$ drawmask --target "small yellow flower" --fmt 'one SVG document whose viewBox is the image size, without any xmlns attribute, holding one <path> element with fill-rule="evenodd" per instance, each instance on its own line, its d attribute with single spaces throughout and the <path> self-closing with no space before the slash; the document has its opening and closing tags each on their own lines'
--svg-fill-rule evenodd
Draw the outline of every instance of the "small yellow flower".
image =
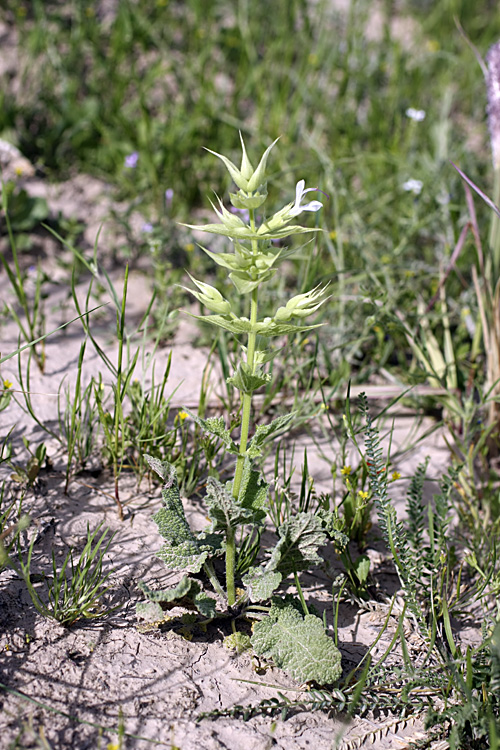
<svg viewBox="0 0 500 750">
<path fill-rule="evenodd" d="M 393 481 L 395 481 L 401 478 L 401 475 L 399 471 L 394 471 L 391 477 Z"/>
<path fill-rule="evenodd" d="M 329 238 L 332 240 L 335 240 L 337 236 L 337 232 L 335 230 L 331 230 L 329 234 Z"/>
<path fill-rule="evenodd" d="M 391 261 L 391 256 L 387 254 L 385 254 L 381 256 L 381 262 L 384 264 L 389 264 Z"/>
<path fill-rule="evenodd" d="M 342 469 L 341 470 L 341 474 L 344 476 L 348 476 L 351 474 L 352 468 L 350 465 L 344 465 Z"/>
<path fill-rule="evenodd" d="M 434 53 L 438 51 L 439 51 L 440 47 L 439 43 L 436 39 L 432 39 L 427 41 L 426 46 L 427 50 L 430 52 Z"/>
<path fill-rule="evenodd" d="M 314 53 L 310 53 L 308 57 L 308 63 L 312 66 L 316 66 L 319 60 L 318 55 Z"/>
<path fill-rule="evenodd" d="M 107 744 L 107 750 L 120 750 L 120 747 L 118 743 L 114 743 L 112 742 Z"/>
<path fill-rule="evenodd" d="M 322 402 L 320 406 L 321 410 L 324 411 L 328 410 L 328 404 Z"/>
<path fill-rule="evenodd" d="M 6 390 L 12 388 L 13 384 L 12 382 L 7 379 L 4 379 L 3 381 L 3 385 Z"/>
<path fill-rule="evenodd" d="M 185 411 L 180 411 L 178 414 L 178 416 L 182 423 L 188 416 L 188 413 L 184 412 Z"/>
<path fill-rule="evenodd" d="M 367 491 L 358 490 L 358 496 L 359 496 L 361 500 L 367 500 L 369 496 L 370 493 Z"/>
<path fill-rule="evenodd" d="M 187 252 L 193 252 L 195 248 L 195 245 L 192 243 L 188 243 L 184 245 L 184 250 Z"/>
<path fill-rule="evenodd" d="M 20 166 L 16 166 L 14 171 L 16 176 L 21 177 L 24 173 L 24 171 L 22 167 Z"/>
</svg>

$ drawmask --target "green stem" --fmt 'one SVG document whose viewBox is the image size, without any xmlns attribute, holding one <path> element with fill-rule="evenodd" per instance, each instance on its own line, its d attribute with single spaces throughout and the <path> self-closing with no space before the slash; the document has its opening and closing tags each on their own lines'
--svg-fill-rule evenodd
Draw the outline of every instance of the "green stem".
<svg viewBox="0 0 500 750">
<path fill-rule="evenodd" d="M 297 572 L 294 572 L 294 578 L 296 587 L 302 606 L 305 615 L 307 616 L 309 613 L 306 602 L 305 601 L 300 583 Z"/>
<path fill-rule="evenodd" d="M 236 465 L 232 493 L 234 498 L 238 499 L 240 492 L 249 434 L 252 398 L 250 393 L 244 393 L 242 397 L 242 420 L 240 434 L 240 445 Z M 234 580 L 236 552 L 235 529 L 228 528 L 226 538 L 226 587 L 229 607 L 235 603 L 235 584 Z M 248 334 L 247 351 L 247 363 L 252 373 L 254 372 L 255 364 L 256 332 L 252 331 Z M 250 321 L 252 325 L 256 325 L 258 312 L 258 286 L 252 292 L 250 306 Z M 250 209 L 250 225 L 255 231 L 255 211 Z M 252 240 L 252 248 L 254 255 L 258 254 L 258 240 Z"/>
</svg>

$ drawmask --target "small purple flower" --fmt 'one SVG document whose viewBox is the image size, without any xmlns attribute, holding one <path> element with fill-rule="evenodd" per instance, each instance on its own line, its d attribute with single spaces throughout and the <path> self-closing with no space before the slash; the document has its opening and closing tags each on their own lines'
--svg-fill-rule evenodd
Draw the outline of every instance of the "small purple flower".
<svg viewBox="0 0 500 750">
<path fill-rule="evenodd" d="M 250 218 L 249 211 L 246 209 L 240 209 L 233 206 L 231 206 L 230 209 L 231 213 L 235 214 L 239 214 L 241 219 L 245 222 L 248 223 Z"/>
<path fill-rule="evenodd" d="M 135 151 L 125 157 L 124 165 L 126 168 L 130 168 L 132 169 L 136 167 L 139 159 L 139 155 L 137 151 Z"/>
<path fill-rule="evenodd" d="M 165 192 L 165 200 L 167 205 L 168 205 L 172 202 L 174 193 L 174 191 L 172 188 L 168 188 Z"/>
<path fill-rule="evenodd" d="M 153 225 L 149 222 L 145 222 L 142 226 L 141 231 L 144 233 L 151 233 L 153 230 Z"/>
</svg>

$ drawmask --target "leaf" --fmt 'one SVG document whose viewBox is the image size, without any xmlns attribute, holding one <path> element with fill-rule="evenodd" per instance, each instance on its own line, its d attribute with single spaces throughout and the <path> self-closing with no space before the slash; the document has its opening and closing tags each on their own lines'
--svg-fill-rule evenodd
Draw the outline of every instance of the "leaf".
<svg viewBox="0 0 500 750">
<path fill-rule="evenodd" d="M 289 323 L 277 323 L 272 321 L 266 322 L 261 321 L 253 324 L 247 319 L 231 319 L 217 314 L 205 316 L 198 316 L 186 311 L 188 315 L 198 320 L 215 325 L 236 334 L 249 333 L 253 332 L 259 335 L 267 337 L 278 336 L 307 331 L 320 327 L 323 324 L 301 325 Z"/>
<path fill-rule="evenodd" d="M 250 366 L 244 362 L 240 362 L 234 375 L 226 379 L 227 383 L 232 385 L 241 392 L 246 394 L 250 394 L 267 383 L 271 380 L 271 374 L 260 374 L 259 371 L 253 372 Z"/>
<path fill-rule="evenodd" d="M 317 549 L 325 544 L 327 538 L 320 519 L 312 513 L 300 513 L 292 519 L 279 527 L 278 532 L 280 539 L 273 551 L 270 559 L 265 567 L 266 571 L 278 571 L 285 577 L 292 573 L 309 568 L 313 564 L 321 563 L 322 559 L 317 553 Z"/>
<path fill-rule="evenodd" d="M 147 601 L 145 602 L 140 602 L 136 603 L 136 617 L 149 623 L 158 622 L 164 620 L 165 616 L 165 613 L 160 604 L 152 601 Z"/>
<path fill-rule="evenodd" d="M 205 592 L 201 591 L 201 592 L 195 595 L 193 599 L 193 603 L 199 613 L 205 617 L 210 618 L 214 618 L 216 615 L 216 601 L 212 598 L 208 596 Z"/>
<path fill-rule="evenodd" d="M 247 588 L 250 600 L 254 603 L 270 599 L 272 595 L 282 581 L 282 575 L 277 571 L 266 571 L 262 568 L 252 567 L 242 579 L 243 585 Z"/>
<path fill-rule="evenodd" d="M 227 532 L 228 529 L 234 529 L 239 525 L 252 523 L 254 513 L 252 508 L 247 508 L 239 504 L 233 496 L 231 490 L 231 483 L 227 483 L 225 487 L 211 476 L 207 481 L 207 493 L 206 500 L 208 508 L 208 515 L 212 523 L 211 531 L 220 531 Z"/>
<path fill-rule="evenodd" d="M 276 269 L 269 269 L 264 271 L 260 271 L 256 279 L 252 279 L 250 273 L 246 271 L 234 271 L 229 274 L 230 279 L 239 293 L 240 294 L 248 294 L 261 284 L 271 279 L 276 274 Z"/>
<path fill-rule="evenodd" d="M 321 520 L 323 529 L 324 529 L 328 536 L 335 544 L 336 549 L 338 553 L 342 553 L 349 543 L 349 537 L 337 527 L 343 523 L 335 513 L 331 511 L 323 509 L 319 509 L 316 513 L 317 517 Z"/>
<path fill-rule="evenodd" d="M 366 555 L 360 555 L 356 560 L 353 566 L 357 577 L 361 584 L 365 584 L 368 579 L 370 568 L 370 558 Z"/>
<path fill-rule="evenodd" d="M 251 459 L 261 455 L 261 449 L 268 437 L 280 430 L 286 428 L 294 418 L 297 412 L 291 412 L 291 413 L 280 416 L 267 425 L 258 425 L 254 435 L 251 439 L 247 454 Z"/>
<path fill-rule="evenodd" d="M 187 576 L 184 576 L 175 587 L 164 590 L 153 590 L 148 585 L 141 581 L 137 585 L 150 601 L 159 602 L 165 602 L 170 603 L 174 601 L 182 599 L 191 593 L 198 593 L 201 589 L 200 584 Z"/>
<path fill-rule="evenodd" d="M 252 522 L 256 524 L 260 523 L 265 517 L 266 513 L 264 509 L 266 507 L 269 489 L 269 484 L 265 482 L 260 472 L 252 468 L 251 461 L 246 457 L 244 465 L 238 503 L 245 508 L 251 510 L 253 514 Z"/>
<path fill-rule="evenodd" d="M 341 655 L 331 638 L 327 636 L 321 619 L 311 614 L 304 616 L 289 602 L 273 597 L 272 605 L 268 616 L 254 625 L 251 641 L 256 655 L 273 660 L 275 664 L 301 682 L 316 681 L 320 686 L 336 682 L 341 674 Z"/>
<path fill-rule="evenodd" d="M 145 454 L 145 459 L 153 470 L 165 481 L 162 490 L 163 507 L 152 517 L 158 527 L 159 532 L 166 541 L 157 554 L 158 558 L 164 561 L 171 570 L 184 570 L 191 573 L 198 573 L 208 556 L 214 553 L 214 548 L 209 544 L 204 544 L 194 536 L 185 517 L 184 511 L 179 492 L 175 467 L 166 462 L 162 462 Z"/>
<path fill-rule="evenodd" d="M 229 430 L 227 430 L 223 417 L 213 417 L 204 419 L 195 414 L 184 406 L 183 409 L 204 431 L 221 439 L 226 446 L 227 452 L 234 454 L 239 454 L 239 447 L 232 439 Z"/>
<path fill-rule="evenodd" d="M 154 591 L 143 582 L 139 582 L 138 586 L 150 601 L 157 603 L 158 607 L 160 602 L 171 603 L 178 603 L 185 606 L 191 606 L 197 609 L 200 614 L 206 617 L 215 617 L 216 613 L 216 601 L 203 592 L 199 582 L 184 575 L 180 582 L 175 587 L 165 590 Z M 151 610 L 145 607 L 138 609 L 136 607 L 136 613 L 143 617 L 147 614 L 147 620 L 150 615 L 158 614 L 159 609 Z"/>
</svg>

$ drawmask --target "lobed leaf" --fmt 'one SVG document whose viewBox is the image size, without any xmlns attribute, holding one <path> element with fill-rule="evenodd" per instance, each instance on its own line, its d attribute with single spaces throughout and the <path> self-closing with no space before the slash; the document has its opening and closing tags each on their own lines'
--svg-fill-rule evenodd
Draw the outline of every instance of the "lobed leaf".
<svg viewBox="0 0 500 750">
<path fill-rule="evenodd" d="M 252 567 L 242 579 L 243 584 L 247 589 L 250 600 L 255 603 L 268 600 L 279 586 L 282 580 L 282 575 L 277 571 L 266 571 L 261 567 Z"/>
<path fill-rule="evenodd" d="M 184 406 L 183 409 L 204 431 L 221 439 L 226 446 L 227 453 L 238 454 L 239 450 L 238 446 L 233 440 L 229 431 L 226 427 L 223 417 L 212 417 L 205 419 L 200 417 Z M 212 318 L 217 316 L 208 316 Z"/>
<path fill-rule="evenodd" d="M 162 488 L 163 507 L 152 517 L 158 527 L 159 532 L 166 541 L 157 554 L 158 558 L 165 562 L 172 571 L 183 570 L 192 573 L 199 572 L 207 558 L 215 552 L 215 548 L 204 540 L 198 540 L 192 532 L 186 519 L 179 491 L 175 467 L 166 462 L 162 462 L 145 454 L 145 459 L 153 470 L 165 481 Z"/>
<path fill-rule="evenodd" d="M 278 532 L 280 539 L 273 551 L 270 559 L 265 567 L 267 571 L 279 571 L 285 577 L 292 573 L 309 568 L 313 564 L 321 563 L 322 559 L 317 553 L 318 548 L 324 545 L 327 537 L 322 527 L 321 519 L 311 513 L 300 513 L 279 527 Z"/>
<path fill-rule="evenodd" d="M 261 454 L 261 449 L 268 437 L 280 430 L 286 428 L 295 417 L 296 412 L 291 412 L 291 413 L 280 416 L 275 419 L 270 423 L 266 425 L 258 425 L 254 435 L 251 440 L 247 453 L 251 458 L 255 458 Z"/>
</svg>

